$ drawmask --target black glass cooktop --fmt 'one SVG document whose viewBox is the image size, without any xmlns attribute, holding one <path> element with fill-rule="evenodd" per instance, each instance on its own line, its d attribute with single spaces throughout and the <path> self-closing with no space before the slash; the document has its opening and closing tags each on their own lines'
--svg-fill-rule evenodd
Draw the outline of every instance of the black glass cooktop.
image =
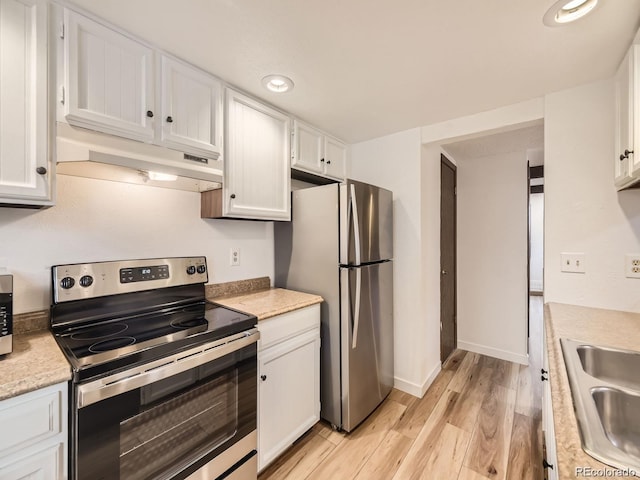
<svg viewBox="0 0 640 480">
<path fill-rule="evenodd" d="M 150 361 L 204 343 L 212 341 L 252 328 L 256 323 L 255 317 L 202 300 L 189 305 L 169 308 L 163 310 L 130 315 L 81 324 L 74 324 L 61 328 L 54 328 L 54 334 L 58 343 L 73 367 L 75 380 L 94 377 L 106 373 L 112 373 L 118 369 Z"/>
</svg>

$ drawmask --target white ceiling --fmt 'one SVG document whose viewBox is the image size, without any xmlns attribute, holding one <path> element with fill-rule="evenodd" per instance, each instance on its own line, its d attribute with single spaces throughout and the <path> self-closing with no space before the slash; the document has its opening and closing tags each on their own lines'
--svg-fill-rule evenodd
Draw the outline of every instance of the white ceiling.
<svg viewBox="0 0 640 480">
<path fill-rule="evenodd" d="M 526 154 L 531 166 L 543 165 L 544 126 L 541 124 L 533 126 L 509 131 L 456 142 L 443 146 L 444 150 L 457 162 L 463 162 L 469 160 L 514 152 L 522 152 Z"/>
<path fill-rule="evenodd" d="M 640 0 L 602 0 L 592 15 L 561 28 L 548 28 L 541 23 L 545 10 L 557 0 L 241 0 L 74 0 L 78 5 L 252 93 L 340 137 L 351 143 L 515 103 L 580 84 L 612 76 L 640 24 Z M 274 72 L 290 76 L 296 85 L 293 91 L 279 96 L 261 88 L 261 78 Z"/>
</svg>

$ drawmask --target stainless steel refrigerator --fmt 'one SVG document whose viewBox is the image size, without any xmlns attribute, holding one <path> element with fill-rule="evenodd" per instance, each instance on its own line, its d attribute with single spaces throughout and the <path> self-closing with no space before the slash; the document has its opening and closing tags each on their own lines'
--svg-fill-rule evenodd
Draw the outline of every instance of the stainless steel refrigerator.
<svg viewBox="0 0 640 480">
<path fill-rule="evenodd" d="M 334 184 L 298 190 L 292 193 L 292 222 L 275 223 L 275 286 L 319 294 L 326 300 L 321 306 L 321 416 L 337 428 L 350 431 L 365 419 L 388 395 L 393 385 L 393 211 L 391 191 L 349 179 L 345 184 Z"/>
</svg>

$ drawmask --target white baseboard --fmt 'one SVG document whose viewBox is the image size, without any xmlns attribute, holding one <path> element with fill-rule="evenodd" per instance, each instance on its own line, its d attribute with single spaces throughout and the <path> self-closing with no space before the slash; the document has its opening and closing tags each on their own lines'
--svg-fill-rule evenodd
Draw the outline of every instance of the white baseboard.
<svg viewBox="0 0 640 480">
<path fill-rule="evenodd" d="M 420 384 L 415 383 L 398 377 L 394 377 L 394 387 L 399 390 L 417 397 L 422 398 L 441 370 L 441 362 L 438 362 L 425 380 Z"/>
<path fill-rule="evenodd" d="M 457 344 L 457 348 L 468 351 L 517 363 L 524 365 L 528 365 L 529 363 L 527 354 L 520 354 L 473 343 L 458 340 Z"/>
</svg>

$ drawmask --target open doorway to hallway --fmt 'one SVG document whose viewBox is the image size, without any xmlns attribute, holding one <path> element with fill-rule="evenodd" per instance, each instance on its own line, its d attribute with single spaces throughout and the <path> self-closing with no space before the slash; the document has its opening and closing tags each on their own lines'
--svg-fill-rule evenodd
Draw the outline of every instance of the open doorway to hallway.
<svg viewBox="0 0 640 480">
<path fill-rule="evenodd" d="M 527 216 L 529 196 L 527 174 L 531 151 L 543 152 L 544 140 L 544 126 L 540 124 L 455 142 L 442 146 L 444 153 L 457 165 L 457 306 L 458 348 L 526 365 L 529 361 L 529 294 L 528 253 L 529 228 Z"/>
<path fill-rule="evenodd" d="M 529 279 L 529 294 L 542 296 L 543 292 L 544 238 L 544 176 L 543 153 L 539 151 L 528 152 L 530 185 L 529 186 L 529 242 L 530 246 L 529 257 L 530 268 Z"/>
</svg>

